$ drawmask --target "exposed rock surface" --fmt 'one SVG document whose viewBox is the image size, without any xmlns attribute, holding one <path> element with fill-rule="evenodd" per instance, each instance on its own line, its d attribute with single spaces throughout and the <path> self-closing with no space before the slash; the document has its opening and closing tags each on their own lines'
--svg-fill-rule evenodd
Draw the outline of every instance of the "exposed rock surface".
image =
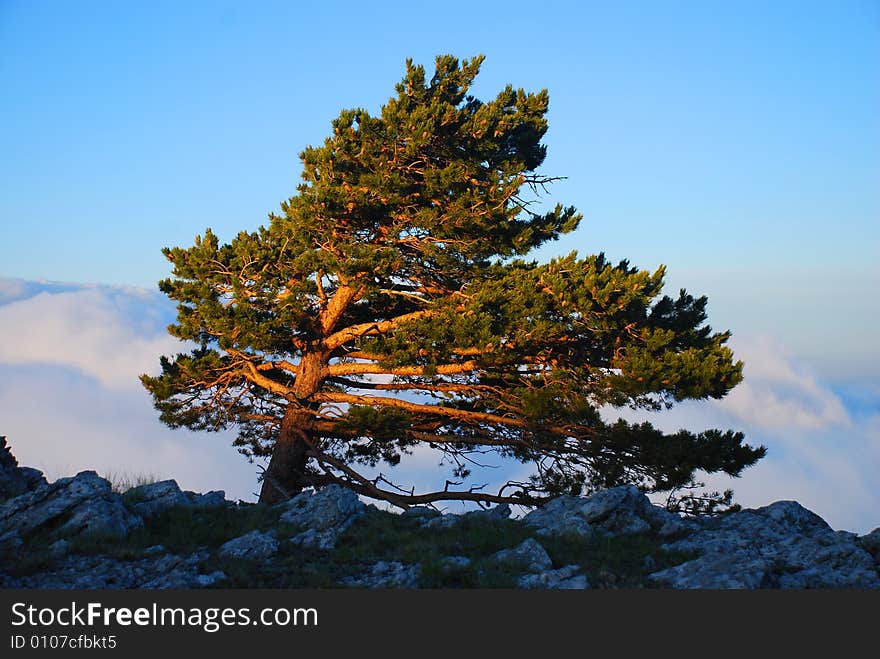
<svg viewBox="0 0 880 659">
<path fill-rule="evenodd" d="M 526 524 L 535 528 L 538 535 L 563 535 L 570 534 L 587 537 L 597 534 L 609 536 L 643 533 L 654 531 L 665 537 L 687 532 L 692 526 L 678 516 L 652 504 L 646 496 L 634 486 L 619 486 L 600 491 L 587 497 L 561 496 L 526 515 L 523 520 Z"/>
<path fill-rule="evenodd" d="M 441 570 L 448 573 L 454 571 L 463 569 L 469 567 L 472 563 L 471 558 L 465 556 L 455 555 L 444 557 L 440 562 L 440 566 Z"/>
<path fill-rule="evenodd" d="M 571 496 L 561 496 L 528 513 L 523 519 L 526 524 L 535 528 L 538 535 L 561 535 L 570 534 L 585 537 L 591 537 L 595 531 L 590 524 L 581 514 L 582 498 Z"/>
<path fill-rule="evenodd" d="M 421 565 L 417 563 L 408 565 L 395 561 L 388 562 L 380 561 L 373 565 L 368 571 L 361 575 L 344 579 L 342 583 L 347 586 L 373 589 L 382 588 L 412 589 L 419 587 L 419 579 L 421 575 Z"/>
<path fill-rule="evenodd" d="M 63 478 L 11 499 L 0 507 L 0 536 L 14 529 L 22 538 L 41 531 L 53 538 L 92 534 L 123 537 L 136 528 L 143 526 L 142 518 L 126 509 L 118 495 L 112 492 L 110 483 L 93 471 L 84 471 L 73 477 Z"/>
<path fill-rule="evenodd" d="M 590 587 L 586 575 L 579 574 L 581 567 L 576 565 L 570 565 L 554 570 L 552 559 L 544 547 L 535 539 L 529 538 L 516 547 L 497 552 L 489 558 L 496 563 L 505 563 L 518 568 L 526 573 L 517 579 L 517 587 L 529 589 L 584 589 Z"/>
<path fill-rule="evenodd" d="M 501 504 L 494 507 L 482 510 L 472 511 L 461 516 L 465 519 L 491 519 L 493 520 L 508 519 L 513 511 L 508 504 Z"/>
<path fill-rule="evenodd" d="M 428 520 L 442 516 L 442 513 L 437 509 L 426 506 L 413 506 L 402 513 L 402 516 L 408 518 L 413 518 L 421 520 Z"/>
<path fill-rule="evenodd" d="M 148 519 L 170 508 L 186 505 L 190 502 L 173 479 L 157 482 L 131 488 L 125 493 L 125 497 L 130 501 L 133 509 L 142 516 Z"/>
<path fill-rule="evenodd" d="M 279 544 L 273 533 L 256 530 L 231 540 L 222 545 L 219 550 L 220 555 L 231 558 L 241 558 L 249 560 L 255 560 L 266 559 L 274 555 L 278 550 Z"/>
<path fill-rule="evenodd" d="M 330 550 L 334 548 L 339 537 L 352 523 L 365 514 L 366 508 L 354 492 L 334 484 L 315 491 L 304 491 L 281 505 L 286 509 L 281 516 L 281 521 L 304 529 L 290 540 L 295 544 L 326 550 Z"/>
<path fill-rule="evenodd" d="M 175 480 L 164 480 L 131 488 L 124 495 L 131 503 L 133 509 L 145 519 L 151 518 L 173 507 L 214 507 L 226 505 L 225 492 L 221 491 L 214 491 L 203 494 L 182 491 Z"/>
<path fill-rule="evenodd" d="M 518 587 L 526 589 L 567 589 L 580 590 L 590 588 L 589 582 L 585 574 L 579 574 L 581 568 L 576 565 L 570 565 L 555 570 L 551 570 L 525 575 L 519 578 L 517 582 Z"/>
<path fill-rule="evenodd" d="M 184 557 L 170 554 L 130 561 L 125 561 L 103 556 L 87 556 L 81 555 L 69 556 L 49 571 L 21 577 L 6 577 L 0 573 L 0 587 L 9 588 L 73 589 L 124 589 L 141 588 L 150 589 L 195 588 L 210 586 L 226 577 L 222 572 L 203 573 L 199 566 L 208 555 L 203 552 Z"/>
<path fill-rule="evenodd" d="M 857 541 L 859 545 L 874 557 L 875 562 L 880 563 L 880 526 L 871 532 L 860 538 Z"/>
<path fill-rule="evenodd" d="M 463 521 L 468 520 L 499 520 L 509 518 L 512 512 L 510 506 L 506 504 L 502 504 L 491 508 L 478 510 L 458 515 L 450 514 L 442 515 L 435 511 L 436 514 L 430 514 L 422 513 L 418 516 L 423 520 L 421 525 L 425 528 L 453 528 Z"/>
<path fill-rule="evenodd" d="M 698 553 L 698 558 L 651 575 L 654 580 L 676 588 L 753 588 L 768 587 L 791 588 L 880 588 L 875 559 L 856 540 L 852 534 L 835 532 L 820 517 L 793 501 L 780 501 L 756 510 L 746 510 L 703 522 L 703 527 L 687 537 L 665 545 L 664 549 Z"/>
<path fill-rule="evenodd" d="M 24 494 L 46 484 L 46 481 L 42 473 L 35 469 L 27 467 L 20 467 L 16 459 L 9 448 L 5 436 L 0 436 L 0 501 Z"/>
<path fill-rule="evenodd" d="M 544 547 L 535 539 L 529 538 L 516 547 L 498 552 L 491 557 L 494 561 L 502 563 L 509 563 L 522 568 L 530 573 L 542 572 L 552 568 L 552 560 Z"/>
</svg>

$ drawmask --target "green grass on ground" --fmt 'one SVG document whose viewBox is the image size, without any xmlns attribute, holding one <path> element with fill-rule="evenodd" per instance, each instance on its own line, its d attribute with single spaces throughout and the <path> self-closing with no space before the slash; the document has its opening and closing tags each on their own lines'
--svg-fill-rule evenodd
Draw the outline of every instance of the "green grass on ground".
<svg viewBox="0 0 880 659">
<path fill-rule="evenodd" d="M 279 523 L 281 509 L 255 504 L 230 508 L 196 509 L 183 507 L 165 511 L 122 540 L 97 537 L 71 539 L 69 552 L 79 554 L 102 554 L 121 560 L 136 560 L 149 556 L 148 548 L 161 544 L 167 552 L 183 555 L 205 550 L 211 555 L 203 564 L 204 571 L 222 570 L 228 578 L 215 586 L 225 588 L 337 588 L 342 579 L 359 575 L 378 561 L 396 561 L 406 564 L 421 563 L 423 588 L 511 588 L 524 571 L 518 566 L 489 559 L 497 551 L 514 547 L 533 536 L 547 549 L 555 568 L 576 564 L 586 574 L 593 588 L 640 588 L 653 586 L 647 578 L 648 573 L 688 560 L 688 555 L 663 552 L 660 539 L 649 535 L 583 538 L 575 536 L 540 537 L 518 520 L 468 516 L 452 527 L 422 529 L 417 519 L 370 509 L 341 536 L 333 552 L 302 548 L 287 541 L 298 529 Z M 276 530 L 280 542 L 279 553 L 269 561 L 232 560 L 220 557 L 217 550 L 224 542 L 254 530 Z M 48 551 L 53 538 L 46 536 L 29 537 L 15 565 L 8 572 L 19 576 L 48 570 L 59 560 Z M 472 559 L 468 566 L 451 568 L 442 560 L 450 556 L 464 556 Z"/>
</svg>

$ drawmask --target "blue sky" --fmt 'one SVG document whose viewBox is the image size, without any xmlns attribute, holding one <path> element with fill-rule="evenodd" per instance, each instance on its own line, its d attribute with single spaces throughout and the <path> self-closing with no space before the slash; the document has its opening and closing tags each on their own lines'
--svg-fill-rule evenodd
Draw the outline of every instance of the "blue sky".
<svg viewBox="0 0 880 659">
<path fill-rule="evenodd" d="M 208 226 L 225 239 L 263 223 L 299 181 L 299 151 L 323 140 L 340 108 L 359 106 L 375 112 L 393 91 L 407 56 L 430 67 L 436 53 L 488 56 L 474 93 L 487 98 L 508 82 L 531 90 L 550 89 L 547 173 L 569 177 L 553 186 L 549 201 L 576 205 L 586 217 L 579 231 L 541 251 L 541 257 L 576 249 L 584 253 L 600 251 L 648 269 L 666 263 L 670 288 L 709 294 L 712 325 L 733 330 L 747 355 L 778 366 L 775 376 L 756 369 L 755 381 L 775 383 L 753 405 L 790 395 L 789 369 L 817 388 L 799 389 L 798 401 L 818 408 L 835 398 L 844 409 L 821 417 L 834 442 L 870 427 L 852 458 L 880 468 L 878 419 L 880 348 L 874 339 L 880 304 L 880 2 L 800 2 L 473 3 L 465 6 L 407 3 L 55 2 L 0 2 L 0 273 L 21 304 L 33 299 L 64 328 L 80 309 L 49 297 L 64 291 L 14 280 L 109 284 L 152 289 L 169 271 L 159 249 L 167 245 L 187 245 Z M 143 354 L 166 344 L 146 326 L 166 311 L 153 296 L 139 309 L 133 289 L 73 287 L 66 291 L 95 314 L 139 335 Z M 67 389 L 97 385 L 113 390 L 136 361 L 114 360 L 118 373 L 92 373 L 87 364 L 36 357 L 30 362 L 9 354 L 0 366 L 38 380 L 62 367 Z M 7 294 L 0 311 L 34 319 Z M 777 455 L 791 456 L 797 445 L 781 439 Z M 92 346 L 86 329 L 77 338 Z M 791 407 L 774 407 L 783 417 Z"/>
<path fill-rule="evenodd" d="M 17 245 L 4 259 L 2 275 L 149 285 L 166 273 L 161 246 L 188 242 L 208 225 L 225 237 L 262 223 L 298 181 L 300 149 L 322 141 L 339 109 L 358 105 L 375 111 L 392 92 L 407 56 L 430 65 L 435 54 L 488 55 L 476 94 L 489 97 L 507 82 L 530 89 L 548 88 L 552 94 L 546 172 L 569 177 L 552 190 L 553 199 L 577 205 L 588 219 L 566 245 L 590 252 L 601 250 L 646 266 L 802 269 L 864 271 L 880 248 L 880 111 L 880 4 L 873 2 L 719 2 L 555 3 L 471 3 L 463 13 L 428 3 L 208 3 L 6 2 L 0 4 L 0 149 L 0 209 L 4 242 Z"/>
</svg>

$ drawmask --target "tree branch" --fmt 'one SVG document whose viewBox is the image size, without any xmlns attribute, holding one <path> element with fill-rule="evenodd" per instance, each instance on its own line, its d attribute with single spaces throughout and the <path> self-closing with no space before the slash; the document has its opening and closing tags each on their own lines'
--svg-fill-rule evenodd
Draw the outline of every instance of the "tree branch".
<svg viewBox="0 0 880 659">
<path fill-rule="evenodd" d="M 397 327 L 404 322 L 430 316 L 437 313 L 429 310 L 423 310 L 405 314 L 389 320 L 376 322 L 363 323 L 350 326 L 331 335 L 326 337 L 323 342 L 324 348 L 330 350 L 337 348 L 354 339 L 374 335 L 383 334 Z"/>
<path fill-rule="evenodd" d="M 467 373 L 480 370 L 479 366 L 476 361 L 470 360 L 465 362 L 440 365 L 433 367 L 420 366 L 384 367 L 374 363 L 352 363 L 330 364 L 324 368 L 322 376 L 336 376 L 362 374 L 383 374 L 399 376 L 425 376 L 431 374 L 447 375 Z"/>
<path fill-rule="evenodd" d="M 335 402 L 362 405 L 389 407 L 422 414 L 438 415 L 461 420 L 470 423 L 486 423 L 523 428 L 528 428 L 531 424 L 520 418 L 505 417 L 488 413 L 476 412 L 437 405 L 430 405 L 414 403 L 395 398 L 375 396 L 369 396 L 341 393 L 318 393 L 312 396 L 311 400 L 318 402 Z"/>
<path fill-rule="evenodd" d="M 347 307 L 362 294 L 363 289 L 358 290 L 346 285 L 342 285 L 336 291 L 327 304 L 326 309 L 320 313 L 320 322 L 323 335 L 326 336 L 332 331 Z"/>
</svg>

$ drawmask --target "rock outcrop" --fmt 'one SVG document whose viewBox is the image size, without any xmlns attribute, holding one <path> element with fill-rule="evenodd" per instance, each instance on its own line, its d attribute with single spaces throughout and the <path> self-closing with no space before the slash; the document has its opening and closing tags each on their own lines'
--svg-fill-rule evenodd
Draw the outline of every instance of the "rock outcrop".
<svg viewBox="0 0 880 659">
<path fill-rule="evenodd" d="M 523 569 L 529 573 L 540 573 L 552 568 L 552 560 L 544 547 L 536 539 L 530 538 L 514 548 L 499 551 L 490 557 L 495 562 L 512 564 Z"/>
<path fill-rule="evenodd" d="M 85 535 L 95 535 L 125 537 L 133 530 L 143 526 L 143 519 L 126 508 L 117 494 L 113 493 L 110 483 L 93 471 L 84 471 L 73 477 L 63 478 L 6 501 L 0 508 L 0 537 L 13 531 L 23 538 L 39 532 L 45 533 L 49 539 Z"/>
<path fill-rule="evenodd" d="M 873 556 L 875 562 L 880 563 L 880 526 L 871 532 L 858 539 L 858 544 Z"/>
<path fill-rule="evenodd" d="M 18 496 L 34 490 L 46 484 L 46 480 L 41 472 L 32 468 L 19 466 L 17 460 L 9 448 L 6 436 L 0 436 L 0 502 Z"/>
<path fill-rule="evenodd" d="M 529 589 L 582 589 L 589 588 L 589 583 L 585 575 L 579 573 L 580 567 L 576 565 L 570 565 L 557 569 L 553 569 L 553 561 L 544 547 L 535 539 L 529 538 L 516 547 L 497 552 L 489 558 L 495 563 L 505 563 L 525 573 L 517 579 L 517 587 Z"/>
<path fill-rule="evenodd" d="M 279 545 L 278 541 L 273 533 L 255 530 L 233 539 L 223 544 L 219 549 L 219 554 L 223 557 L 252 560 L 262 560 L 267 559 L 277 553 Z"/>
<path fill-rule="evenodd" d="M 822 518 L 793 501 L 782 501 L 754 510 L 747 510 L 704 521 L 700 529 L 686 537 L 663 546 L 668 550 L 698 553 L 699 557 L 685 563 L 650 575 L 657 581 L 676 588 L 880 588 L 876 560 L 859 542 L 854 534 L 833 531 Z"/>
<path fill-rule="evenodd" d="M 395 561 L 379 561 L 371 566 L 369 570 L 359 576 L 346 578 L 342 580 L 341 584 L 348 587 L 365 588 L 375 589 L 380 588 L 413 589 L 419 587 L 419 580 L 421 573 L 421 565 L 417 563 L 408 565 Z"/>
<path fill-rule="evenodd" d="M 502 504 L 492 508 L 477 510 L 458 515 L 447 514 L 443 515 L 431 508 L 421 507 L 410 509 L 418 511 L 417 516 L 422 520 L 421 524 L 423 528 L 453 528 L 461 522 L 468 520 L 497 520 L 510 518 L 512 511 L 508 504 Z M 405 515 L 414 513 L 407 511 Z"/>
<path fill-rule="evenodd" d="M 182 491 L 175 480 L 166 480 L 131 488 L 125 493 L 125 497 L 131 502 L 131 508 L 147 520 L 173 507 L 184 507 L 205 508 L 223 506 L 226 502 L 224 491 L 213 491 L 203 494 L 186 491 Z"/>
<path fill-rule="evenodd" d="M 535 529 L 538 535 L 574 535 L 589 537 L 596 534 L 609 536 L 655 532 L 665 537 L 687 532 L 690 527 L 687 521 L 674 514 L 652 504 L 648 498 L 634 486 L 620 486 L 600 491 L 588 497 L 560 496 L 526 515 L 522 521 Z"/>
<path fill-rule="evenodd" d="M 50 570 L 36 574 L 12 578 L 0 576 L 0 587 L 14 588 L 65 589 L 156 589 L 203 588 L 216 584 L 227 577 L 220 571 L 205 573 L 200 566 L 208 556 L 206 552 L 198 552 L 187 556 L 162 553 L 154 557 L 135 560 L 120 560 L 105 556 L 72 555 L 64 558 Z"/>
<path fill-rule="evenodd" d="M 590 588 L 590 584 L 585 574 L 579 574 L 580 567 L 576 565 L 570 565 L 557 569 L 553 569 L 525 575 L 516 580 L 518 587 L 526 589 L 548 589 L 581 590 Z"/>
<path fill-rule="evenodd" d="M 292 543 L 308 547 L 329 550 L 334 548 L 340 535 L 348 529 L 354 522 L 365 514 L 366 507 L 353 492 L 336 485 L 330 485 L 317 491 L 304 491 L 281 505 L 286 510 L 281 516 L 281 521 L 298 527 L 302 531 L 291 539 Z"/>
</svg>

